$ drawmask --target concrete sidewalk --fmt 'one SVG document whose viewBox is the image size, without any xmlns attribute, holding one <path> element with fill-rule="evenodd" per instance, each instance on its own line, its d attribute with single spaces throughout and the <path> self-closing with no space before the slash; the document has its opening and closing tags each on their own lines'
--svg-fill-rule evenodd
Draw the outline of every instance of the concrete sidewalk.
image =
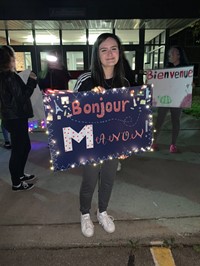
<svg viewBox="0 0 200 266">
<path fill-rule="evenodd" d="M 63 172 L 51 172 L 50 167 L 50 156 L 47 141 L 47 135 L 42 132 L 31 133 L 32 148 L 26 169 L 27 173 L 34 173 L 37 177 L 34 188 L 29 191 L 16 193 L 11 191 L 11 182 L 8 167 L 10 151 L 0 147 L 0 249 L 25 248 L 52 248 L 94 246 L 108 246 L 127 245 L 130 240 L 139 240 L 141 244 L 148 243 L 155 240 L 163 240 L 173 238 L 180 243 L 200 243 L 200 120 L 183 114 L 180 136 L 177 144 L 181 152 L 177 154 L 170 154 L 168 150 L 170 141 L 169 120 L 167 119 L 159 140 L 161 148 L 159 152 L 144 153 L 139 155 L 133 155 L 122 162 L 122 170 L 118 172 L 109 206 L 108 213 L 115 218 L 116 230 L 113 234 L 107 234 L 97 222 L 95 213 L 97 208 L 97 190 L 94 196 L 91 214 L 95 225 L 95 235 L 91 238 L 86 238 L 81 234 L 80 225 L 79 196 L 82 168 L 71 169 Z"/>
</svg>

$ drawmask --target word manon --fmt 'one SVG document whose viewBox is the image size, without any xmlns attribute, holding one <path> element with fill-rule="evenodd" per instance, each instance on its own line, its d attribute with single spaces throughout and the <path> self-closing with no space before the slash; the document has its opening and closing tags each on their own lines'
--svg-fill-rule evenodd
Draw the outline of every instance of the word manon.
<svg viewBox="0 0 200 266">
<path fill-rule="evenodd" d="M 89 149 L 94 148 L 94 142 L 93 125 L 87 125 L 83 127 L 79 133 L 74 130 L 70 127 L 63 128 L 63 136 L 64 142 L 65 152 L 68 152 L 73 151 L 72 139 L 79 143 L 85 138 L 86 138 L 86 149 Z M 107 137 L 105 133 L 101 133 L 99 137 L 95 137 L 95 141 L 98 145 L 100 143 L 104 145 L 108 142 L 119 141 L 127 141 L 131 139 L 133 140 L 137 137 L 142 138 L 143 134 L 144 134 L 144 130 L 142 129 L 140 134 L 137 130 L 134 130 L 134 133 L 127 131 L 116 133 L 118 134 L 113 133 Z"/>
</svg>

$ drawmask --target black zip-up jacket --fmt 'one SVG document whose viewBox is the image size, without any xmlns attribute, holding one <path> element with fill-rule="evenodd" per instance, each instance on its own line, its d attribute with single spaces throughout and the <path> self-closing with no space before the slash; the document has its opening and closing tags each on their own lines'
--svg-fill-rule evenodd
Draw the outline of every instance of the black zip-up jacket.
<svg viewBox="0 0 200 266">
<path fill-rule="evenodd" d="M 7 72 L 0 72 L 0 115 L 1 119 L 6 119 L 4 120 L 10 119 L 29 118 L 33 117 L 33 111 L 31 102 L 30 98 L 37 84 L 36 80 L 29 77 L 27 83 L 28 84 L 25 84 L 17 73 L 9 71 L 5 71 Z"/>
</svg>

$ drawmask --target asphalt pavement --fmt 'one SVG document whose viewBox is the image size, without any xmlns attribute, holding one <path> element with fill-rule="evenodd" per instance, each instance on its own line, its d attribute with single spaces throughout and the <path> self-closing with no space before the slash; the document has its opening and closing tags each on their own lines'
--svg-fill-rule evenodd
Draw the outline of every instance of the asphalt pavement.
<svg viewBox="0 0 200 266">
<path fill-rule="evenodd" d="M 115 218 L 116 231 L 112 234 L 106 233 L 98 223 L 96 218 L 97 200 L 97 189 L 94 195 L 91 214 L 95 227 L 95 233 L 93 237 L 87 238 L 82 235 L 80 228 L 79 193 L 82 171 L 81 167 L 64 171 L 54 172 L 50 170 L 50 157 L 47 136 L 44 132 L 37 131 L 30 133 L 32 148 L 27 165 L 26 172 L 36 174 L 35 186 L 32 190 L 23 192 L 12 192 L 8 166 L 10 151 L 0 147 L 0 266 L 22 265 L 108 265 L 112 266 L 125 265 L 133 247 L 148 247 L 156 243 L 160 245 L 173 240 L 173 245 L 192 247 L 200 245 L 200 120 L 183 114 L 181 121 L 181 129 L 177 145 L 180 153 L 174 154 L 169 153 L 170 135 L 170 117 L 168 116 L 158 141 L 160 149 L 158 152 L 147 152 L 132 156 L 122 161 L 122 168 L 117 175 L 107 212 Z M 148 264 L 139 263 L 134 265 L 156 265 L 144 256 L 145 252 L 141 253 L 143 258 Z M 98 260 L 92 264 L 94 257 L 90 258 L 94 251 Z M 195 261 L 190 265 L 188 258 L 187 266 L 196 266 Z M 106 263 L 107 256 L 114 261 Z M 38 259 L 36 263 L 34 258 L 39 258 L 39 254 L 41 254 L 41 261 Z M 86 256 L 91 263 L 85 261 Z M 117 255 L 119 260 L 113 260 Z M 107 248 L 108 254 L 103 249 Z M 29 263 L 25 264 L 27 258 Z M 196 260 L 200 261 L 200 256 Z M 0 138 L 3 142 L 1 134 Z M 123 259 L 123 263 L 119 258 Z"/>
</svg>

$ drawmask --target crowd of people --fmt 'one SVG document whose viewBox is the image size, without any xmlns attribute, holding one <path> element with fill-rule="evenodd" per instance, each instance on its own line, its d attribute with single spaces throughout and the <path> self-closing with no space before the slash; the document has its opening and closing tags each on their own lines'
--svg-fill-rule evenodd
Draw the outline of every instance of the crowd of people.
<svg viewBox="0 0 200 266">
<path fill-rule="evenodd" d="M 5 141 L 4 147 L 12 149 L 9 162 L 9 169 L 11 177 L 13 191 L 22 191 L 32 189 L 34 184 L 29 182 L 35 178 L 35 174 L 26 174 L 25 169 L 31 147 L 28 129 L 28 119 L 33 117 L 33 110 L 30 98 L 38 83 L 41 90 L 45 92 L 47 88 L 56 89 L 68 89 L 69 73 L 60 60 L 49 61 L 45 71 L 38 79 L 35 73 L 31 72 L 26 85 L 16 73 L 15 58 L 15 53 L 12 47 L 4 45 L 0 49 L 0 114 L 2 131 Z M 104 33 L 99 35 L 93 46 L 90 71 L 79 76 L 75 85 L 74 90 L 76 92 L 93 90 L 96 93 L 102 93 L 108 89 L 135 86 L 139 85 L 135 81 L 133 72 L 125 57 L 123 47 L 118 36 L 111 33 Z M 80 202 L 80 209 L 81 231 L 84 236 L 89 237 L 94 236 L 94 225 L 90 215 L 91 205 L 95 188 L 98 184 L 98 200 L 97 219 L 107 233 L 113 233 L 115 230 L 114 219 L 107 212 L 107 210 L 112 192 L 117 170 L 119 170 L 119 159 L 106 160 L 96 166 L 88 165 L 84 166 L 79 198 Z M 156 132 L 152 146 L 154 150 L 158 149 L 157 139 L 166 115 L 169 110 L 171 112 L 172 126 L 172 138 L 170 148 L 171 153 L 177 152 L 176 143 L 180 127 L 181 108 L 172 108 L 158 107 L 157 118 L 155 125 Z M 165 67 L 187 66 L 188 62 L 183 51 L 180 47 L 176 46 L 170 48 L 168 55 L 169 61 Z"/>
</svg>

